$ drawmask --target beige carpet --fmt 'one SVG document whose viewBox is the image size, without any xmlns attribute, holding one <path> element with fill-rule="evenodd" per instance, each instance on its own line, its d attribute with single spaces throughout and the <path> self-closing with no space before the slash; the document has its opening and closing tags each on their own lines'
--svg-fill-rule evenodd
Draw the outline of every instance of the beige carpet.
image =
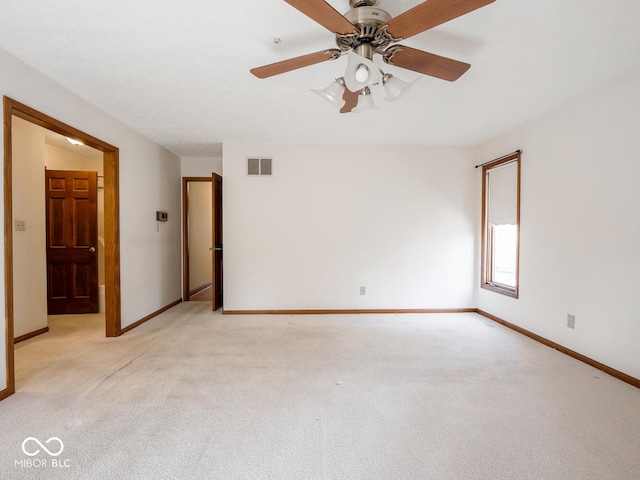
<svg viewBox="0 0 640 480">
<path fill-rule="evenodd" d="M 640 476 L 640 390 L 474 314 L 322 316 L 225 316 L 211 312 L 208 303 L 188 301 L 119 338 L 105 339 L 101 316 L 77 317 L 61 316 L 52 321 L 50 333 L 16 346 L 17 394 L 0 403 L 0 479 L 301 479 L 388 480 L 392 479 L 637 480 Z M 62 440 L 65 450 L 54 458 L 38 445 L 30 436 L 57 454 Z"/>
</svg>

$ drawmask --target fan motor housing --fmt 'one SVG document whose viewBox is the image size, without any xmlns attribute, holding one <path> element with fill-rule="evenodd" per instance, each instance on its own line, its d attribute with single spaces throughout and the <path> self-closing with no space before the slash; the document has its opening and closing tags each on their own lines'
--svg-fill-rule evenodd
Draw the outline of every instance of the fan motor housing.
<svg viewBox="0 0 640 480">
<path fill-rule="evenodd" d="M 357 8 L 363 6 L 373 6 L 377 5 L 378 1 L 379 0 L 350 0 L 350 6 L 352 9 Z"/>
<path fill-rule="evenodd" d="M 390 21 L 392 17 L 384 10 L 370 6 L 360 6 L 362 7 L 355 8 L 344 14 L 345 18 L 358 27 L 361 31 L 367 28 L 377 27 Z"/>
<path fill-rule="evenodd" d="M 343 16 L 359 30 L 356 34 L 340 35 L 336 35 L 336 42 L 339 48 L 343 51 L 355 50 L 360 47 L 365 48 L 368 53 L 367 58 L 370 58 L 375 48 L 383 48 L 388 44 L 390 40 L 381 27 L 389 22 L 392 17 L 385 11 L 372 6 L 361 6 L 351 10 Z"/>
</svg>

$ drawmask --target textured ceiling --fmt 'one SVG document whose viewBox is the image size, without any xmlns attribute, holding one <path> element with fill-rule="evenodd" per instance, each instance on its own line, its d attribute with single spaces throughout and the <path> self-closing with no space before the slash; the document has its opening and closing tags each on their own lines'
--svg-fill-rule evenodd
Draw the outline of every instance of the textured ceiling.
<svg viewBox="0 0 640 480">
<path fill-rule="evenodd" d="M 468 145 L 483 142 L 538 117 L 640 63 L 640 0 L 501 0 L 401 43 L 472 64 L 472 68 L 454 84 L 425 76 L 398 103 L 385 102 L 381 91 L 373 90 L 379 111 L 340 115 L 309 89 L 322 89 L 345 71 L 345 58 L 262 80 L 251 76 L 250 68 L 335 46 L 333 35 L 282 0 L 213 1 L 119 0 L 88 0 L 32 1 L 0 0 L 0 46 L 102 109 L 181 156 L 216 156 L 223 141 L 306 143 Z M 420 0 L 380 0 L 379 6 L 394 16 L 418 4 Z M 420 75 L 393 67 L 384 68 L 405 81 L 412 80 Z M 348 11 L 348 0 L 329 1 L 340 12 Z"/>
</svg>

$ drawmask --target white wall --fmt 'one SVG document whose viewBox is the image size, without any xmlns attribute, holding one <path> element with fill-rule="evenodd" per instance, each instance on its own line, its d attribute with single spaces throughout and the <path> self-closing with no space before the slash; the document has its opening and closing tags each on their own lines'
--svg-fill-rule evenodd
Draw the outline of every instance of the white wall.
<svg viewBox="0 0 640 480">
<path fill-rule="evenodd" d="M 180 256 L 180 183 L 181 167 L 179 158 L 106 114 L 4 51 L 0 49 L 0 93 L 30 106 L 59 120 L 76 127 L 120 149 L 121 280 L 122 302 L 122 327 L 127 326 L 167 305 L 181 297 Z M 5 324 L 0 321 L 0 389 L 6 388 Z M 169 221 L 156 227 L 155 210 L 169 211 Z M 0 310 L 5 312 L 4 281 L 4 276 L 0 280 Z M 4 252 L 0 252 L 0 261 L 4 269 Z M 4 151 L 3 140 L 0 144 L 0 154 Z"/>
<path fill-rule="evenodd" d="M 196 157 L 181 157 L 181 171 L 182 177 L 211 177 L 212 172 L 222 176 L 222 158 L 218 158 L 208 157 L 204 158 Z"/>
<path fill-rule="evenodd" d="M 45 165 L 48 170 L 76 170 L 81 171 L 86 170 L 86 158 L 81 155 L 69 152 L 55 146 L 45 143 Z M 44 128 L 42 132 L 47 132 Z"/>
<path fill-rule="evenodd" d="M 135 322 L 149 314 L 181 298 L 181 187 L 179 159 L 169 152 L 148 141 L 148 145 L 142 143 L 120 148 L 120 188 L 122 296 L 123 327 Z M 156 222 L 156 211 L 168 212 L 168 222 Z"/>
<path fill-rule="evenodd" d="M 484 290 L 478 292 L 479 308 L 637 378 L 640 378 L 640 325 L 637 300 L 640 289 L 640 191 L 636 183 L 640 175 L 640 156 L 637 145 L 640 105 L 640 69 L 597 89 L 562 108 L 479 148 L 479 160 L 486 160 L 523 148 L 522 165 L 520 296 L 517 300 Z M 566 327 L 567 314 L 576 315 L 575 331 Z M 482 183 L 478 172 L 477 183 Z"/>
<path fill-rule="evenodd" d="M 22 220 L 26 222 L 26 231 L 20 231 L 14 231 L 14 250 L 13 254 L 14 268 L 14 337 L 19 337 L 47 327 L 47 281 L 46 274 L 45 185 L 44 167 L 45 161 L 45 134 L 44 129 L 14 116 L 12 123 L 12 154 L 13 161 L 12 182 L 13 212 L 14 220 Z"/>
<path fill-rule="evenodd" d="M 227 143 L 223 145 L 224 195 L 224 305 L 227 310 L 265 309 L 391 309 L 475 307 L 475 237 L 478 200 L 473 149 L 382 146 L 370 147 L 352 146 L 239 144 Z M 246 156 L 273 156 L 273 177 L 247 177 Z M 366 297 L 359 294 L 360 285 L 367 288 Z"/>
<path fill-rule="evenodd" d="M 212 239 L 212 182 L 205 182 L 195 181 L 189 183 L 188 197 L 189 203 L 189 286 L 192 290 L 212 281 L 212 253 L 209 248 L 213 246 Z"/>
</svg>

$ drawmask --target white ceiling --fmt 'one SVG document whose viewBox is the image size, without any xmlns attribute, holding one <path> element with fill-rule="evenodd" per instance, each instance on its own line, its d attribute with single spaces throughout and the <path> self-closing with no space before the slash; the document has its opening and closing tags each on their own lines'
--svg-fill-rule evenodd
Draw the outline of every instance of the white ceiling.
<svg viewBox="0 0 640 480">
<path fill-rule="evenodd" d="M 45 138 L 45 144 L 47 144 L 85 158 L 91 158 L 102 159 L 104 154 L 100 151 L 86 145 L 75 145 L 70 143 L 65 136 L 44 128 L 43 127 Z"/>
<path fill-rule="evenodd" d="M 181 156 L 219 156 L 221 142 L 232 141 L 297 143 L 471 145 L 483 142 L 538 117 L 640 63 L 640 0 L 501 0 L 402 42 L 409 46 L 470 63 L 473 67 L 454 84 L 425 76 L 402 99 L 394 103 L 383 101 L 383 92 L 373 91 L 380 111 L 341 115 L 309 89 L 322 89 L 344 72 L 346 57 L 260 81 L 248 72 L 251 68 L 336 46 L 332 34 L 281 0 L 214 1 L 194 0 L 86 0 L 32 1 L 0 0 L 0 46 L 123 122 Z M 380 0 L 379 6 L 394 16 L 418 4 L 421 0 Z M 389 66 L 384 69 L 404 80 L 413 80 L 419 74 Z M 348 0 L 329 0 L 340 13 L 348 10 Z"/>
</svg>

